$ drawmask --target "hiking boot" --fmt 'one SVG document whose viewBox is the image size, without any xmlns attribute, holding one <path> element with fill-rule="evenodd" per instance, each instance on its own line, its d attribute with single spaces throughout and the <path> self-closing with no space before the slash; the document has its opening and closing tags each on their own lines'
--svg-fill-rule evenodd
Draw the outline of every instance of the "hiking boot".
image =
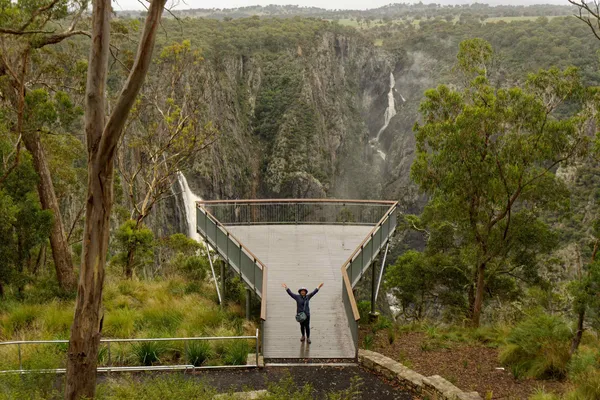
<svg viewBox="0 0 600 400">
<path fill-rule="evenodd" d="M 300 340 L 302 342 L 306 341 L 305 340 L 305 336 L 302 336 Z M 309 342 L 310 344 L 310 341 Z"/>
</svg>

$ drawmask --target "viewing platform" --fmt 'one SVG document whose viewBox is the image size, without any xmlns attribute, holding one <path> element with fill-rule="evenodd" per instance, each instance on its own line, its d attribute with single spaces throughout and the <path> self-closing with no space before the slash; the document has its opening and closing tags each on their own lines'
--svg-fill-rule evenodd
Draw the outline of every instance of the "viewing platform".
<svg viewBox="0 0 600 400">
<path fill-rule="evenodd" d="M 272 200 L 201 201 L 197 203 L 197 231 L 241 277 L 248 287 L 261 298 L 261 318 L 262 352 L 265 359 L 356 359 L 358 344 L 358 323 L 360 318 L 352 289 L 364 274 L 393 235 L 396 225 L 397 202 L 382 201 L 285 199 L 287 200 Z M 301 343 L 299 325 L 295 320 L 296 304 L 280 285 L 285 282 L 294 293 L 303 285 L 311 291 L 322 281 L 325 285 L 311 301 L 311 344 Z"/>
</svg>

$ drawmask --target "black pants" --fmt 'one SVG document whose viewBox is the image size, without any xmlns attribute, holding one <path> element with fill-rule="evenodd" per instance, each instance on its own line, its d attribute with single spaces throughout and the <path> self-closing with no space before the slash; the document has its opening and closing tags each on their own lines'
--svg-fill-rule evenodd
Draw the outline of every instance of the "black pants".
<svg viewBox="0 0 600 400">
<path fill-rule="evenodd" d="M 308 315 L 305 321 L 301 322 L 300 325 L 302 336 L 306 336 L 308 339 L 310 336 L 310 315 Z"/>
</svg>

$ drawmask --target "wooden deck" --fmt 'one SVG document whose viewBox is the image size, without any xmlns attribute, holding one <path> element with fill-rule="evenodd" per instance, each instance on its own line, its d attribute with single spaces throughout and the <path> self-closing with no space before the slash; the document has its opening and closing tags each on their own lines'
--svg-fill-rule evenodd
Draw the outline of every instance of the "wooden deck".
<svg viewBox="0 0 600 400">
<path fill-rule="evenodd" d="M 267 319 L 265 323 L 265 343 L 264 354 L 265 358 L 353 358 L 355 353 L 347 318 L 342 301 L 342 289 L 341 266 L 373 228 L 369 226 L 308 225 L 257 225 L 255 226 L 228 226 L 229 231 L 243 243 L 266 265 L 268 270 L 267 297 Z M 295 320 L 295 303 L 280 285 L 285 282 L 295 293 L 300 286 L 306 286 L 311 292 L 319 283 L 324 282 L 323 288 L 311 301 L 311 345 L 301 343 L 299 325 Z"/>
</svg>

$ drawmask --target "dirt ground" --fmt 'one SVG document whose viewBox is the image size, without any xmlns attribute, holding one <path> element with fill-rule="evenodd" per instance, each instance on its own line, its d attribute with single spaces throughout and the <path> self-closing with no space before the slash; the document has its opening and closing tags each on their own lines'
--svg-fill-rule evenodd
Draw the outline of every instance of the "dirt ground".
<svg viewBox="0 0 600 400">
<path fill-rule="evenodd" d="M 360 387 L 362 399 L 393 400 L 411 400 L 412 396 L 399 390 L 381 378 L 358 367 L 336 367 L 332 366 L 322 367 L 301 366 L 299 367 L 267 367 L 262 369 L 214 371 L 208 370 L 195 373 L 198 377 L 204 378 L 207 384 L 216 388 L 221 392 L 226 392 L 230 390 L 241 391 L 245 388 L 250 387 L 254 390 L 266 389 L 269 382 L 276 382 L 291 375 L 296 384 L 301 387 L 308 383 L 312 385 L 315 391 L 316 398 L 320 399 L 325 397 L 326 393 L 333 391 L 339 391 L 349 388 L 351 379 L 355 376 L 359 376 L 363 382 Z"/>
<path fill-rule="evenodd" d="M 485 399 L 521 400 L 526 399 L 539 388 L 556 393 L 564 393 L 568 388 L 567 383 L 555 381 L 516 380 L 508 369 L 503 369 L 498 360 L 498 349 L 489 347 L 478 343 L 459 343 L 445 342 L 443 346 L 432 346 L 425 333 L 421 332 L 413 332 L 399 333 L 391 346 L 385 329 L 376 333 L 370 349 L 385 355 L 402 363 L 406 366 L 425 376 L 440 375 L 464 391 L 477 391 Z M 364 335 L 372 333 L 361 328 L 360 343 L 364 344 Z"/>
<path fill-rule="evenodd" d="M 293 367 L 267 367 L 259 369 L 227 369 L 201 370 L 191 373 L 185 373 L 187 378 L 201 380 L 221 393 L 267 389 L 270 383 L 276 383 L 291 376 L 296 385 L 300 388 L 307 384 L 313 385 L 314 393 L 313 399 L 326 399 L 329 392 L 348 389 L 353 377 L 357 376 L 361 378 L 361 399 L 382 400 L 414 400 L 411 395 L 402 391 L 386 380 L 357 366 L 336 367 L 332 366 L 295 366 Z M 160 373 L 136 373 L 138 379 L 147 379 Z M 184 374 L 183 372 L 168 372 L 172 374 Z M 103 381 L 107 377 L 103 375 L 98 380 Z M 308 399 L 293 399 L 297 400 L 310 400 Z M 165 371 L 159 374 L 164 375 Z"/>
</svg>

